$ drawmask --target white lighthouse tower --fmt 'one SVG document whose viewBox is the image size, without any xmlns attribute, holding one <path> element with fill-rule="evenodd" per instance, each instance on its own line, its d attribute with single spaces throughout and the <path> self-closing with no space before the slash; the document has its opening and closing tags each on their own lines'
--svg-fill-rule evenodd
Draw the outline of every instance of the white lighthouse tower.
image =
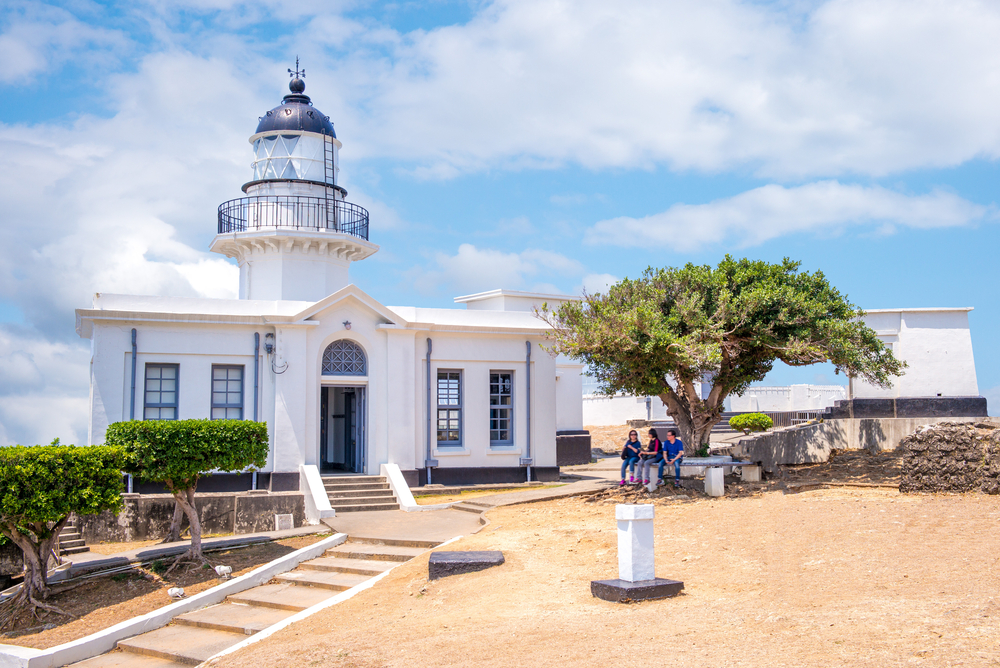
<svg viewBox="0 0 1000 668">
<path fill-rule="evenodd" d="M 242 187 L 247 196 L 223 203 L 218 209 L 218 233 L 211 245 L 211 250 L 238 260 L 240 271 L 239 297 L 243 299 L 317 301 L 350 284 L 348 273 L 350 263 L 371 256 L 379 247 L 368 241 L 368 211 L 345 200 L 347 193 L 337 182 L 340 142 L 328 117 L 313 106 L 309 97 L 305 95 L 304 70 L 298 70 L 298 60 L 289 85 L 291 92 L 283 98 L 282 104 L 265 113 L 250 140 L 254 150 L 253 179 Z"/>
</svg>

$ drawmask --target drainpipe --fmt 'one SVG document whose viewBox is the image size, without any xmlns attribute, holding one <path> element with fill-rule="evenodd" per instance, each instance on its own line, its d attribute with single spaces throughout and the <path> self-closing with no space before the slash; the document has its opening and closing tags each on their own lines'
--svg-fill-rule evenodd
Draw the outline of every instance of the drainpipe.
<svg viewBox="0 0 1000 668">
<path fill-rule="evenodd" d="M 532 462 L 531 449 L 531 349 L 532 345 L 530 341 L 526 341 L 526 346 L 526 426 L 527 430 L 526 449 L 526 458 L 527 482 L 531 482 L 531 466 Z"/>
<path fill-rule="evenodd" d="M 137 364 L 136 360 L 137 348 L 137 331 L 134 327 L 131 331 L 131 384 L 130 407 L 130 420 L 135 420 L 135 402 L 136 380 L 136 370 Z"/>
<path fill-rule="evenodd" d="M 432 421 L 433 407 L 431 403 L 432 393 L 431 366 L 432 340 L 427 337 L 426 372 L 427 421 L 426 430 L 426 455 L 425 459 L 426 479 L 426 484 L 431 484 L 432 476 L 431 469 L 437 465 L 437 461 L 432 459 Z"/>
<path fill-rule="evenodd" d="M 259 374 L 259 358 L 260 334 L 256 331 L 254 334 L 254 389 L 253 398 L 254 402 L 253 413 L 253 420 L 257 422 L 258 418 Z M 258 481 L 257 470 L 252 471 L 252 490 L 256 490 Z"/>
<path fill-rule="evenodd" d="M 137 332 L 136 328 L 132 328 L 131 333 L 131 382 L 130 405 L 130 420 L 134 420 L 135 406 L 136 376 L 137 360 L 136 361 L 137 351 Z M 128 474 L 127 489 L 128 493 L 133 493 L 133 478 L 132 474 Z"/>
</svg>

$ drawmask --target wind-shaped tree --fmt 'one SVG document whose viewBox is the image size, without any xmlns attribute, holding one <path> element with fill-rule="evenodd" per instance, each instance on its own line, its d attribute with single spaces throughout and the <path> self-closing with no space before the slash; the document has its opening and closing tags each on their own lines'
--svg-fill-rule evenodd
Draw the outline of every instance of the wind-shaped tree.
<svg viewBox="0 0 1000 668">
<path fill-rule="evenodd" d="M 663 401 L 692 451 L 707 445 L 712 427 L 719 421 L 727 395 L 743 393 L 750 383 L 762 380 L 778 360 L 795 367 L 831 361 L 838 371 L 882 387 L 890 386 L 893 377 L 902 374 L 906 364 L 895 357 L 860 318 L 865 314 L 829 284 L 822 272 L 799 272 L 800 263 L 787 259 L 778 264 L 727 257 L 716 267 L 689 264 L 681 268 L 647 269 L 640 279 L 622 281 L 610 287 L 607 294 L 585 295 L 583 301 L 566 303 L 554 312 L 543 307 L 539 314 L 553 329 L 554 350 L 585 362 L 605 395 L 622 391 L 637 395 L 656 395 Z M 695 392 L 695 381 L 710 378 L 711 390 L 704 400 Z"/>
<path fill-rule="evenodd" d="M 6 625 L 26 605 L 36 617 L 39 608 L 65 614 L 57 608 L 42 601 L 49 595 L 47 574 L 50 558 L 58 536 L 72 513 L 95 514 L 107 510 L 118 511 L 121 505 L 123 453 L 119 448 L 99 446 L 80 447 L 59 445 L 57 438 L 50 446 L 13 446 L 0 448 L 0 532 L 23 550 L 25 575 L 22 588 L 3 615 L 0 626 Z"/>
<path fill-rule="evenodd" d="M 204 561 L 201 544 L 201 525 L 195 504 L 195 492 L 200 478 L 214 471 L 232 472 L 264 467 L 268 451 L 267 423 L 236 420 L 210 420 L 146 421 L 134 420 L 109 424 L 105 437 L 106 443 L 121 446 L 126 452 L 125 470 L 142 480 L 161 483 L 168 489 L 189 520 L 191 535 L 191 548 L 178 558 L 174 565 L 184 560 Z"/>
</svg>

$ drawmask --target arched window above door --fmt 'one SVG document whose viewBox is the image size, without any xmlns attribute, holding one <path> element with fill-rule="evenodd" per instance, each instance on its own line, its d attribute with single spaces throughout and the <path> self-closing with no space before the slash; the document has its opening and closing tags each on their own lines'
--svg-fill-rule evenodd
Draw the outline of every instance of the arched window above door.
<svg viewBox="0 0 1000 668">
<path fill-rule="evenodd" d="M 331 343 L 324 352 L 322 364 L 322 375 L 351 376 L 367 376 L 366 357 L 362 348 L 353 341 L 343 339 Z"/>
</svg>

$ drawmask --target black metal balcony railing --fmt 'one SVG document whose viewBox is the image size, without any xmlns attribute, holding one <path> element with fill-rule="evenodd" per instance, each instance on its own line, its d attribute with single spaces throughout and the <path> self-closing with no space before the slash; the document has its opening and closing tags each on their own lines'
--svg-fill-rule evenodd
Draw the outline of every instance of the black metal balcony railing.
<svg viewBox="0 0 1000 668">
<path fill-rule="evenodd" d="M 227 201 L 220 205 L 218 211 L 218 230 L 219 234 L 270 228 L 317 229 L 341 232 L 367 240 L 369 216 L 367 209 L 351 203 L 327 198 L 303 196 L 252 196 Z"/>
</svg>

